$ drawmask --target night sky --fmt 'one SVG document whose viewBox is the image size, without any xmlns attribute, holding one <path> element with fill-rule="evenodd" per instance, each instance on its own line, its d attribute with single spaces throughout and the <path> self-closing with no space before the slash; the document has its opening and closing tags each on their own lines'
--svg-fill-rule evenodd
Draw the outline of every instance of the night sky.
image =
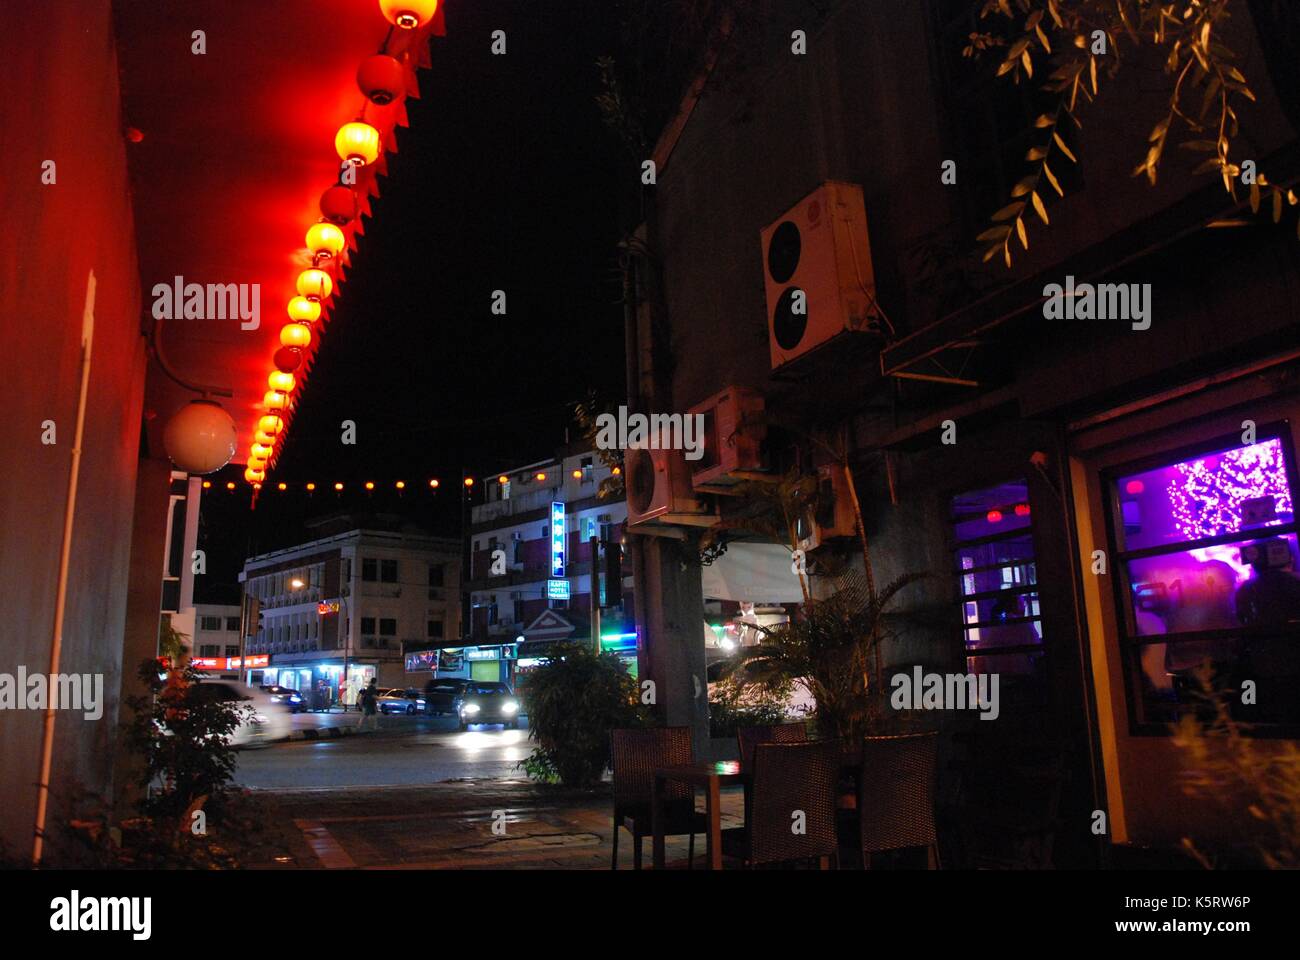
<svg viewBox="0 0 1300 960">
<path fill-rule="evenodd" d="M 480 476 L 546 457 L 564 440 L 573 404 L 591 391 L 616 400 L 624 395 L 623 318 L 616 243 L 638 219 L 634 166 L 597 111 L 598 55 L 615 51 L 618 33 L 610 5 L 496 2 L 459 4 L 448 15 L 448 37 L 433 40 L 433 68 L 420 73 L 422 97 L 408 102 L 410 127 L 402 130 L 385 179 L 303 392 L 285 451 L 251 513 L 245 483 L 232 495 L 225 492 L 226 468 L 204 499 L 200 545 L 209 551 L 209 585 L 232 580 L 245 555 L 303 541 L 302 520 L 342 511 L 400 512 L 440 534 L 457 535 L 461 470 Z M 491 56 L 488 39 L 493 29 L 507 30 L 508 55 Z M 507 316 L 491 314 L 492 291 L 507 293 Z M 341 444 L 343 420 L 356 421 L 356 446 Z M 426 481 L 440 477 L 441 493 L 431 496 Z M 400 498 L 392 488 L 399 478 L 409 485 Z M 319 486 L 310 497 L 300 489 L 307 480 Z M 336 480 L 349 485 L 341 497 L 331 489 Z M 377 483 L 373 495 L 361 489 L 367 479 Z"/>
</svg>

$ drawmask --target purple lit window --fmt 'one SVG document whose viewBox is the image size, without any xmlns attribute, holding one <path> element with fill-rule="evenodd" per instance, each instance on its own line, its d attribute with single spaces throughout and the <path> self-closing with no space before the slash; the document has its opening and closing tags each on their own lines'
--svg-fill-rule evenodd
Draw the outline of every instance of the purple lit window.
<svg viewBox="0 0 1300 960">
<path fill-rule="evenodd" d="M 1121 549 L 1132 550 L 1210 538 L 1256 528 L 1289 523 L 1294 519 L 1290 480 L 1281 439 L 1272 437 L 1247 446 L 1220 450 L 1150 470 L 1117 478 L 1115 489 L 1120 502 L 1122 525 Z"/>
<path fill-rule="evenodd" d="M 1032 514 L 1026 481 L 1019 480 L 961 494 L 950 502 L 955 574 L 958 578 L 963 642 L 971 672 L 994 671 L 1019 679 L 1026 685 L 1016 699 L 1023 705 L 1042 702 L 1045 695 L 1041 667 L 1042 626 L 1031 519 Z"/>
<path fill-rule="evenodd" d="M 1130 682 L 1137 693 L 1135 715 L 1140 722 L 1165 724 L 1201 707 L 1197 669 L 1208 662 L 1219 686 L 1234 687 L 1247 678 L 1261 691 L 1255 713 L 1238 706 L 1244 721 L 1267 723 L 1300 721 L 1300 699 L 1294 695 L 1300 680 L 1300 545 L 1297 541 L 1290 459 L 1282 436 L 1272 436 L 1247 445 L 1224 447 L 1139 472 L 1122 472 L 1111 481 L 1114 532 L 1119 546 L 1115 559 L 1122 618 L 1128 645 Z"/>
</svg>

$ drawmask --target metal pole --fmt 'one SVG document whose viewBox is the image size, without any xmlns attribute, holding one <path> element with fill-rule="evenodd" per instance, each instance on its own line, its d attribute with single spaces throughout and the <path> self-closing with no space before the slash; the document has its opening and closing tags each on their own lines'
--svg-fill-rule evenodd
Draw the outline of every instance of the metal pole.
<svg viewBox="0 0 1300 960">
<path fill-rule="evenodd" d="M 592 536 L 589 541 L 591 547 L 590 574 L 590 612 L 592 641 L 596 655 L 601 654 L 601 617 L 600 594 L 599 553 L 599 536 Z"/>
<path fill-rule="evenodd" d="M 95 278 L 93 270 L 89 272 L 83 314 L 81 373 L 76 423 L 71 458 L 69 484 L 66 500 L 50 656 L 49 683 L 53 685 L 60 668 L 63 624 L 66 607 L 68 571 L 75 513 L 93 341 Z M 32 855 L 33 868 L 39 868 L 42 860 L 56 717 L 54 691 L 52 687 L 48 692 L 43 722 L 42 749 Z"/>
</svg>

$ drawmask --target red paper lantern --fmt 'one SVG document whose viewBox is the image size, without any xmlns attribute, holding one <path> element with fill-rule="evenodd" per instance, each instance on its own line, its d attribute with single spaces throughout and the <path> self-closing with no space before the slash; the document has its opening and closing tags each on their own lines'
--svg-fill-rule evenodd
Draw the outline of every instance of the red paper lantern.
<svg viewBox="0 0 1300 960">
<path fill-rule="evenodd" d="M 320 207 L 321 213 L 325 220 L 339 226 L 345 225 L 355 217 L 356 211 L 354 194 L 349 187 L 340 184 L 331 187 L 323 193 L 320 199 Z"/>
<path fill-rule="evenodd" d="M 406 79 L 405 72 L 400 62 L 394 58 L 385 54 L 375 54 L 362 61 L 357 74 L 357 83 L 364 95 L 373 102 L 379 105 L 386 105 L 400 99 L 405 93 Z"/>
<path fill-rule="evenodd" d="M 299 367 L 302 361 L 302 351 L 294 347 L 282 347 L 276 351 L 273 357 L 273 363 L 280 372 L 291 373 Z"/>
</svg>

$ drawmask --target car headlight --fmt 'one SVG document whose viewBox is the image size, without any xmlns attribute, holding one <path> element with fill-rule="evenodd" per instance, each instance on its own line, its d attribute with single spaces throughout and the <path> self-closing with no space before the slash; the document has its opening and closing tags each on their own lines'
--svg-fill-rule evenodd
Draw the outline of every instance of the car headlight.
<svg viewBox="0 0 1300 960">
<path fill-rule="evenodd" d="M 250 718 L 251 722 L 255 724 L 265 724 L 268 722 L 268 718 L 264 715 L 259 713 L 253 713 Z"/>
<path fill-rule="evenodd" d="M 480 712 L 480 706 L 475 703 L 466 703 L 461 708 L 461 712 L 467 714 L 475 714 Z"/>
<path fill-rule="evenodd" d="M 290 702 L 294 703 L 298 703 L 302 702 L 302 698 L 299 696 L 293 696 L 289 698 Z"/>
<path fill-rule="evenodd" d="M 517 712 L 519 708 L 519 704 L 513 700 L 506 700 L 502 706 L 502 712 L 506 714 L 512 714 Z"/>
</svg>

